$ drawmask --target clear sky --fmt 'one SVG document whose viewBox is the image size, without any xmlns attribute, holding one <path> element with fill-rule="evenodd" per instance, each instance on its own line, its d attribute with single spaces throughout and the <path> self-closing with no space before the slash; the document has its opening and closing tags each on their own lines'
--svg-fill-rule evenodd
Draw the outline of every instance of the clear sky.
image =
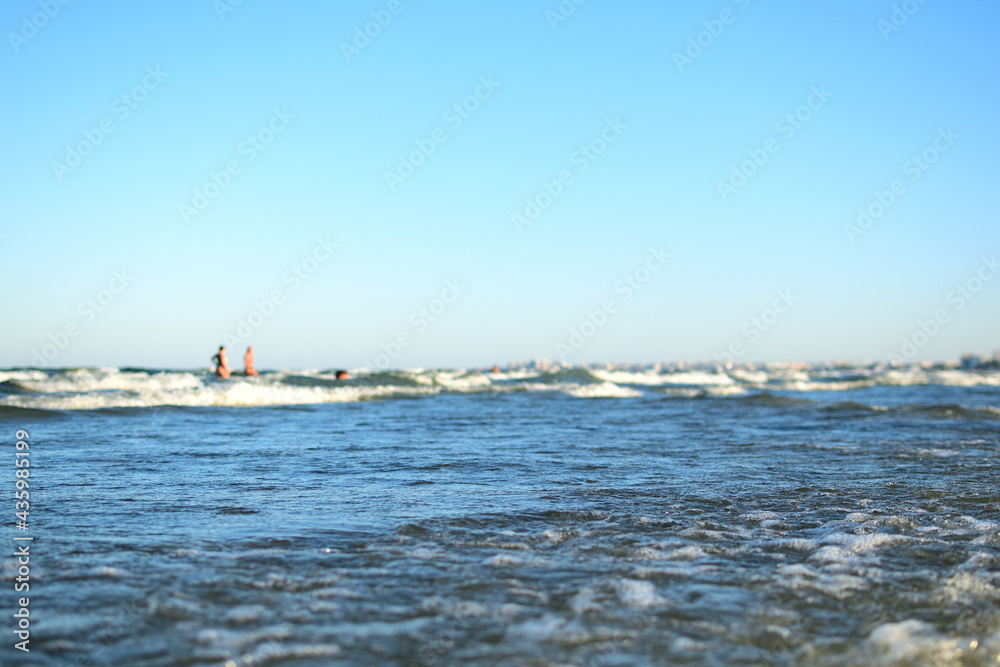
<svg viewBox="0 0 1000 667">
<path fill-rule="evenodd" d="M 482 366 L 522 359 L 563 357 L 569 362 L 713 361 L 736 344 L 735 360 L 829 360 L 940 359 L 1000 348 L 1000 276 L 987 260 L 1000 253 L 1000 122 L 1000 4 L 957 0 L 808 3 L 714 0 L 680 3 L 532 0 L 510 2 L 181 0 L 165 2 L 10 0 L 2 5 L 0 172 L 0 366 L 74 366 L 202 367 L 224 340 L 236 359 L 252 343 L 259 368 L 332 368 L 391 361 L 391 367 Z M 877 215 L 858 223 L 859 207 Z"/>
</svg>

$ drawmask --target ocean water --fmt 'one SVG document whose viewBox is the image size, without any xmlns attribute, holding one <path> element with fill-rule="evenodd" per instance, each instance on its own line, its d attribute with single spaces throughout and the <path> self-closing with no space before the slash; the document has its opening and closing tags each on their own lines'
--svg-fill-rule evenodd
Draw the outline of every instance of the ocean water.
<svg viewBox="0 0 1000 667">
<path fill-rule="evenodd" d="M 1000 374 L 943 368 L 773 366 L 725 371 L 708 368 L 517 370 L 501 373 L 426 370 L 354 375 L 346 382 L 320 371 L 267 373 L 260 378 L 217 381 L 202 372 L 108 369 L 0 371 L 0 415 L 9 517 L 3 521 L 2 665 L 517 665 L 1000 665 Z M 31 654 L 14 650 L 13 537 L 31 535 Z M 30 432 L 30 520 L 27 532 L 14 529 L 14 445 L 18 428 Z"/>
</svg>

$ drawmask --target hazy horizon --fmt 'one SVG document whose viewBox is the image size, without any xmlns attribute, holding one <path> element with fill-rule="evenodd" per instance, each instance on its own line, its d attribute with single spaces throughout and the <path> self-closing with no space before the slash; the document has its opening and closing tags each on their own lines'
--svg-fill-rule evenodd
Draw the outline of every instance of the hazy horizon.
<svg viewBox="0 0 1000 667">
<path fill-rule="evenodd" d="M 369 366 L 271 366 L 255 364 L 255 368 L 261 372 L 346 370 L 350 371 L 369 370 L 379 372 L 406 372 L 420 370 L 450 370 L 487 371 L 495 365 L 502 369 L 514 369 L 529 366 L 536 366 L 542 361 L 555 368 L 562 363 L 557 359 L 538 357 L 529 359 L 519 359 L 459 366 L 396 366 L 380 367 L 376 362 Z M 800 359 L 744 360 L 729 363 L 734 368 L 753 366 L 807 365 L 817 367 L 829 365 L 846 365 L 860 367 L 876 365 L 892 366 L 894 362 L 883 359 L 861 359 L 830 358 L 826 359 Z M 603 366 L 620 367 L 705 367 L 718 366 L 725 367 L 727 362 L 713 360 L 677 359 L 670 360 L 628 361 L 600 360 L 566 363 L 565 367 L 599 367 Z M 214 363 L 208 362 L 201 366 L 150 366 L 117 364 L 90 364 L 67 366 L 11 366 L 0 368 L 0 371 L 27 370 L 121 369 L 133 369 L 151 371 L 206 371 L 214 368 Z M 986 352 L 969 352 L 954 358 L 932 359 L 917 361 L 901 361 L 895 365 L 944 365 L 959 364 L 966 355 L 982 360 L 995 360 L 1000 358 L 1000 350 Z M 229 366 L 238 376 L 243 370 L 242 353 L 234 355 L 227 349 L 230 357 Z"/>
</svg>

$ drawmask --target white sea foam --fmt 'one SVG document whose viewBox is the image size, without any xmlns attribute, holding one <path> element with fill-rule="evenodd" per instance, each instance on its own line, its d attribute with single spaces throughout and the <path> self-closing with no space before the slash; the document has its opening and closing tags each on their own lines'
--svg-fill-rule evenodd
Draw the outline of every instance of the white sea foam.
<svg viewBox="0 0 1000 667">
<path fill-rule="evenodd" d="M 705 558 L 709 555 L 699 547 L 694 545 L 690 545 L 669 552 L 665 557 L 671 560 L 695 560 Z"/>
<path fill-rule="evenodd" d="M 959 572 L 950 577 L 939 592 L 939 597 L 949 602 L 965 605 L 971 605 L 978 601 L 997 602 L 1000 598 L 1000 590 L 986 579 L 982 574 L 969 572 Z"/>
<path fill-rule="evenodd" d="M 513 638 L 524 640 L 540 641 L 553 640 L 564 631 L 567 623 L 564 619 L 548 614 L 540 618 L 529 620 L 521 624 L 508 629 L 508 635 Z"/>
<path fill-rule="evenodd" d="M 972 373 L 955 370 L 953 371 L 935 371 L 928 376 L 931 383 L 952 386 L 1000 386 L 1000 374 L 988 374 Z"/>
<path fill-rule="evenodd" d="M 858 591 L 863 590 L 872 584 L 872 576 L 861 577 L 841 571 L 830 572 L 821 566 L 819 570 L 813 570 L 803 565 L 782 566 L 776 570 L 774 580 L 778 585 L 795 590 L 814 590 L 831 597 L 838 599 L 845 599 L 850 597 Z"/>
<path fill-rule="evenodd" d="M 595 384 L 572 386 L 568 386 L 563 389 L 564 392 L 580 398 L 630 398 L 642 396 L 642 392 L 628 387 L 624 387 L 608 382 Z"/>
<path fill-rule="evenodd" d="M 855 554 L 840 547 L 827 545 L 821 548 L 811 555 L 810 559 L 821 563 L 842 564 L 848 563 L 856 558 Z"/>
<path fill-rule="evenodd" d="M 701 371 L 661 372 L 650 370 L 639 372 L 634 372 L 619 370 L 591 370 L 592 375 L 598 379 L 617 384 L 628 384 L 648 386 L 685 385 L 701 386 L 722 385 L 733 385 L 736 381 L 727 374 Z"/>
<path fill-rule="evenodd" d="M 668 387 L 661 390 L 663 393 L 674 396 L 678 396 L 690 398 L 701 396 L 703 394 L 702 390 L 695 388 L 673 387 Z"/>
<path fill-rule="evenodd" d="M 147 387 L 141 390 L 132 389 L 115 393 L 73 393 L 63 392 L 51 394 L 10 396 L 0 400 L 0 405 L 51 410 L 87 410 L 107 408 L 130 408 L 160 406 L 210 407 L 249 407 L 275 405 L 294 405 L 358 401 L 392 395 L 438 393 L 435 388 L 381 386 L 367 387 L 308 387 L 258 383 L 251 381 L 234 381 L 227 384 L 203 384 L 184 389 Z"/>
<path fill-rule="evenodd" d="M 862 387 L 871 384 L 867 381 L 851 381 L 829 382 L 822 382 L 805 379 L 781 382 L 776 384 L 775 389 L 787 391 L 812 392 L 825 391 L 823 392 L 845 391 Z"/>
<path fill-rule="evenodd" d="M 669 383 L 668 377 L 654 370 L 650 370 L 641 372 L 592 370 L 591 372 L 593 376 L 606 382 L 621 384 L 628 384 L 650 386 L 660 386 Z"/>
<path fill-rule="evenodd" d="M 728 385 L 735 385 L 733 378 L 723 373 L 712 373 L 697 371 L 690 372 L 682 372 L 667 374 L 665 384 L 677 384 L 707 386 Z"/>
<path fill-rule="evenodd" d="M 840 533 L 834 533 L 822 539 L 822 543 L 836 545 L 842 547 L 851 554 L 866 554 L 887 545 L 911 540 L 908 536 L 882 533 L 876 533 L 859 535 Z"/>
<path fill-rule="evenodd" d="M 634 558 L 638 560 L 660 560 L 669 559 L 669 555 L 661 550 L 646 546 L 648 547 L 641 547 L 635 551 Z"/>
<path fill-rule="evenodd" d="M 502 567 L 526 564 L 528 561 L 523 558 L 506 554 L 498 554 L 485 560 L 483 564 L 494 567 Z"/>
<path fill-rule="evenodd" d="M 867 644 L 870 654 L 862 659 L 869 664 L 886 665 L 931 665 L 966 664 L 962 659 L 966 651 L 973 651 L 978 645 L 978 641 L 944 635 L 936 631 L 930 624 L 914 619 L 884 624 L 877 627 L 871 632 Z M 984 664 L 978 661 L 973 664 Z"/>
<path fill-rule="evenodd" d="M 438 372 L 433 374 L 433 383 L 446 387 L 450 390 L 455 391 L 464 391 L 479 390 L 492 385 L 491 379 L 479 373 L 468 373 L 464 371 L 457 372 Z"/>
<path fill-rule="evenodd" d="M 807 566 L 803 564 L 795 564 L 793 565 L 779 565 L 777 569 L 777 575 L 781 578 L 795 577 L 812 578 L 818 576 L 818 573 Z"/>
<path fill-rule="evenodd" d="M 617 583 L 616 593 L 622 604 L 631 607 L 646 608 L 663 605 L 667 601 L 658 594 L 653 583 L 646 581 L 623 579 Z"/>
<path fill-rule="evenodd" d="M 48 377 L 45 372 L 37 370 L 11 370 L 9 371 L 0 371 L 0 382 L 5 382 L 9 380 L 21 381 L 36 380 L 44 380 Z"/>
<path fill-rule="evenodd" d="M 231 608 L 224 614 L 223 619 L 228 623 L 236 625 L 241 625 L 260 620 L 266 611 L 266 607 L 258 604 L 253 605 L 243 605 Z"/>
<path fill-rule="evenodd" d="M 748 390 L 744 387 L 733 384 L 734 385 L 709 385 L 704 387 L 703 390 L 706 394 L 716 396 L 739 396 L 749 394 Z"/>
<path fill-rule="evenodd" d="M 811 551 L 817 547 L 816 541 L 804 538 L 783 538 L 769 541 L 768 544 L 783 549 L 790 549 L 796 551 L 806 552 Z"/>
<path fill-rule="evenodd" d="M 66 372 L 52 377 L 46 377 L 20 381 L 21 385 L 29 390 L 41 393 L 79 393 L 118 390 L 135 392 L 181 390 L 197 389 L 203 386 L 203 382 L 195 374 L 187 372 L 160 373 L 135 372 L 78 370 Z"/>
<path fill-rule="evenodd" d="M 121 370 L 113 368 L 60 370 L 19 369 L 0 372 L 0 406 L 61 410 L 82 410 L 155 406 L 242 407 L 349 402 L 398 396 L 444 393 L 509 392 L 563 393 L 580 398 L 634 398 L 657 395 L 734 397 L 747 395 L 750 391 L 827 392 L 844 391 L 875 383 L 889 385 L 938 383 L 959 386 L 1000 386 L 1000 373 L 951 370 L 854 369 L 849 371 L 811 370 L 776 365 L 761 369 L 663 371 L 659 370 L 557 369 L 546 372 L 519 368 L 500 373 L 459 370 L 412 369 L 407 371 L 351 371 L 349 381 L 338 381 L 333 371 L 313 369 L 277 371 L 251 378 L 238 376 L 222 381 L 205 371 L 165 371 Z M 986 406 L 969 409 L 984 418 L 1000 414 L 1000 408 Z M 924 455 L 939 456 L 945 449 L 928 448 Z"/>
<path fill-rule="evenodd" d="M 883 384 L 899 386 L 907 386 L 928 384 L 929 381 L 927 375 L 924 371 L 917 369 L 904 371 L 891 370 L 886 372 L 879 377 L 879 383 Z"/>
<path fill-rule="evenodd" d="M 738 380 L 748 383 L 758 385 L 765 385 L 770 381 L 771 377 L 767 371 L 753 371 L 741 369 L 735 369 L 729 372 L 730 376 Z"/>
<path fill-rule="evenodd" d="M 958 456 L 962 456 L 964 452 L 953 450 L 946 450 L 938 448 L 922 448 L 915 451 L 919 456 L 930 457 L 945 458 Z"/>
<path fill-rule="evenodd" d="M 959 520 L 966 523 L 971 530 L 978 532 L 994 532 L 1000 529 L 1000 524 L 992 521 L 985 521 L 969 516 L 963 516 L 959 518 Z"/>
</svg>

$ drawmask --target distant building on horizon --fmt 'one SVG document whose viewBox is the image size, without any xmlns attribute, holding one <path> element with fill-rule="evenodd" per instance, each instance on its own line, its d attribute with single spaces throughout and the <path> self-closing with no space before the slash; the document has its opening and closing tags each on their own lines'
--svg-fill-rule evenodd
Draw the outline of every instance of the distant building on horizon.
<svg viewBox="0 0 1000 667">
<path fill-rule="evenodd" d="M 994 350 L 992 357 L 984 355 L 978 355 L 970 353 L 963 354 L 960 361 L 960 367 L 964 370 L 995 370 L 1000 369 L 1000 350 Z"/>
</svg>

